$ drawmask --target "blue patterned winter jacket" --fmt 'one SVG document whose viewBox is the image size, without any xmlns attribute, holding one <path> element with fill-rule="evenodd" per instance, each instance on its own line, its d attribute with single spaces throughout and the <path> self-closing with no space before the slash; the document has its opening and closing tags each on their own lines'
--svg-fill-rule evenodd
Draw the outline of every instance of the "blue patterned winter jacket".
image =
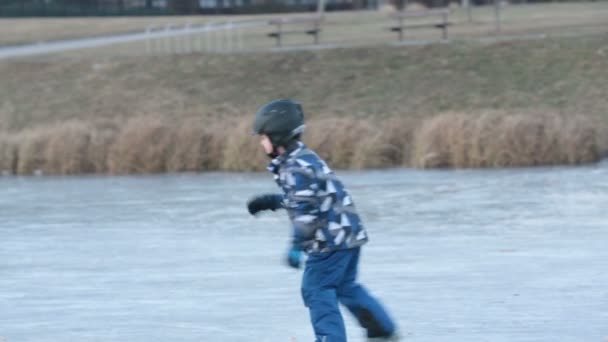
<svg viewBox="0 0 608 342">
<path fill-rule="evenodd" d="M 325 252 L 358 247 L 366 243 L 368 238 L 352 199 L 348 192 L 337 178 L 334 173 L 320 157 L 301 142 L 297 142 L 283 154 L 271 161 L 268 168 L 274 175 L 275 180 L 284 193 L 282 196 L 277 195 L 277 201 L 281 201 L 281 206 L 285 208 L 293 224 L 293 246 L 309 253 Z"/>
</svg>

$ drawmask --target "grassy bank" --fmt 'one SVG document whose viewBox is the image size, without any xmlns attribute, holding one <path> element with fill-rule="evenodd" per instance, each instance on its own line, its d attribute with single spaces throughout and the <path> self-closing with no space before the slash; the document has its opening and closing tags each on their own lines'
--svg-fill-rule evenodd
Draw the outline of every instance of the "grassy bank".
<svg viewBox="0 0 608 342">
<path fill-rule="evenodd" d="M 196 55 L 136 58 L 34 59 L 0 63 L 0 104 L 0 169 L 27 175 L 37 169 L 50 173 L 106 172 L 117 173 L 210 170 L 248 170 L 258 168 L 265 163 L 256 143 L 247 133 L 253 111 L 267 100 L 279 97 L 292 97 L 301 101 L 311 121 L 307 141 L 340 168 L 357 168 L 390 166 L 451 167 L 517 166 L 589 162 L 597 160 L 607 151 L 605 124 L 608 120 L 608 37 L 587 37 L 482 45 L 444 45 L 402 48 L 385 47 L 271 54 L 227 55 Z"/>
</svg>

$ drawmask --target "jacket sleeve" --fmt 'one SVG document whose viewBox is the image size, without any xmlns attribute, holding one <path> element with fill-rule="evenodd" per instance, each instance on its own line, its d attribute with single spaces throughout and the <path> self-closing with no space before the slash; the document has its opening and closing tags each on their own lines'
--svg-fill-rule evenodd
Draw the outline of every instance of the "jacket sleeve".
<svg viewBox="0 0 608 342">
<path fill-rule="evenodd" d="M 293 246 L 299 249 L 306 249 L 305 242 L 313 240 L 316 232 L 322 225 L 322 220 L 320 216 L 320 210 L 319 185 L 314 171 L 310 168 L 298 168 L 291 171 L 289 177 L 291 178 L 289 182 L 291 186 L 287 192 L 287 201 L 291 214 L 291 219 L 293 223 Z"/>
</svg>

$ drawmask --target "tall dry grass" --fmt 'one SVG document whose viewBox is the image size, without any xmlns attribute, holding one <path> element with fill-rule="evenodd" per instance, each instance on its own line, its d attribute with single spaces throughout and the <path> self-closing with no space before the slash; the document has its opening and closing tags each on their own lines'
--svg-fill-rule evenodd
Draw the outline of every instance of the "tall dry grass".
<svg viewBox="0 0 608 342">
<path fill-rule="evenodd" d="M 107 160 L 109 173 L 161 173 L 167 171 L 166 162 L 172 147 L 171 134 L 172 125 L 157 118 L 145 118 L 137 117 L 128 120 L 125 125 L 118 134 L 114 143 L 109 150 Z"/>
<path fill-rule="evenodd" d="M 93 163 L 93 156 L 90 152 L 92 129 L 85 123 L 75 121 L 60 125 L 33 129 L 21 133 L 10 138 L 16 143 L 14 151 L 15 155 L 13 159 L 11 171 L 18 174 L 30 174 L 39 170 L 51 174 L 66 174 L 89 173 L 103 171 L 95 169 Z"/>
<path fill-rule="evenodd" d="M 344 118 L 337 119 L 321 119 L 312 121 L 308 126 L 304 139 L 310 147 L 326 159 L 333 167 L 341 169 L 353 169 L 380 168 L 409 165 L 409 153 L 414 131 L 417 126 L 418 120 L 403 118 L 392 118 L 385 120 L 379 120 Z"/>
<path fill-rule="evenodd" d="M 591 163 L 599 160 L 608 153 L 608 129 L 605 124 L 588 116 L 567 116 L 543 113 L 511 114 L 493 112 L 478 114 L 446 113 L 425 120 L 402 118 L 379 120 L 348 118 L 320 118 L 311 120 L 303 140 L 336 169 L 357 169 L 408 166 L 423 168 L 447 168 L 502 167 Z M 164 118 L 139 116 L 122 123 L 115 121 L 86 123 L 81 120 L 30 129 L 14 134 L 0 136 L 0 170 L 25 175 L 41 171 L 48 174 L 103 173 L 117 174 L 198 171 L 261 171 L 267 162 L 257 139 L 250 134 L 251 117 L 225 119 L 191 118 L 177 122 Z"/>
<path fill-rule="evenodd" d="M 415 136 L 413 153 L 411 162 L 413 166 L 423 168 L 452 167 L 457 168 L 530 166 L 562 164 L 578 164 L 598 161 L 608 150 L 608 146 L 603 138 L 608 131 L 604 125 L 587 116 L 569 116 L 541 113 L 510 115 L 502 113 L 493 113 L 471 116 L 455 113 L 448 113 L 433 118 L 424 122 Z"/>
<path fill-rule="evenodd" d="M 4 136 L 0 136 L 0 173 L 5 172 L 11 173 L 15 174 L 17 170 L 18 156 L 17 149 L 18 147 L 16 139 L 14 137 Z"/>
<path fill-rule="evenodd" d="M 260 171 L 266 166 L 267 162 L 259 144 L 259 140 L 252 136 L 252 123 L 251 118 L 245 118 L 243 119 L 234 121 L 230 120 L 224 125 L 223 129 L 219 129 L 216 133 L 224 137 L 225 141 L 223 153 L 221 155 L 220 170 L 229 171 Z"/>
<path fill-rule="evenodd" d="M 167 160 L 167 171 L 172 172 L 197 171 L 204 170 L 219 170 L 223 159 L 223 152 L 225 148 L 225 136 L 219 134 L 226 129 L 221 124 L 195 120 L 188 120 L 175 127 L 173 131 L 173 149 Z"/>
</svg>

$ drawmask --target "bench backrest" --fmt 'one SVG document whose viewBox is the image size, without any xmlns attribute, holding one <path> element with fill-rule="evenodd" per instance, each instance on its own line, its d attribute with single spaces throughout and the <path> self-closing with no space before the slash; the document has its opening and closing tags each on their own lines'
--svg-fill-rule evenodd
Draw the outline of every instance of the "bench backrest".
<svg viewBox="0 0 608 342">
<path fill-rule="evenodd" d="M 414 18 L 432 16 L 439 16 L 448 15 L 451 13 L 451 9 L 447 8 L 443 8 L 439 9 L 422 10 L 412 11 L 402 11 L 390 14 L 391 17 L 396 18 Z"/>
<path fill-rule="evenodd" d="M 305 17 L 284 17 L 276 19 L 272 19 L 268 21 L 268 24 L 273 25 L 291 24 L 304 23 L 312 23 L 317 24 L 321 23 L 324 19 L 324 17 L 322 16 L 307 16 Z"/>
</svg>

